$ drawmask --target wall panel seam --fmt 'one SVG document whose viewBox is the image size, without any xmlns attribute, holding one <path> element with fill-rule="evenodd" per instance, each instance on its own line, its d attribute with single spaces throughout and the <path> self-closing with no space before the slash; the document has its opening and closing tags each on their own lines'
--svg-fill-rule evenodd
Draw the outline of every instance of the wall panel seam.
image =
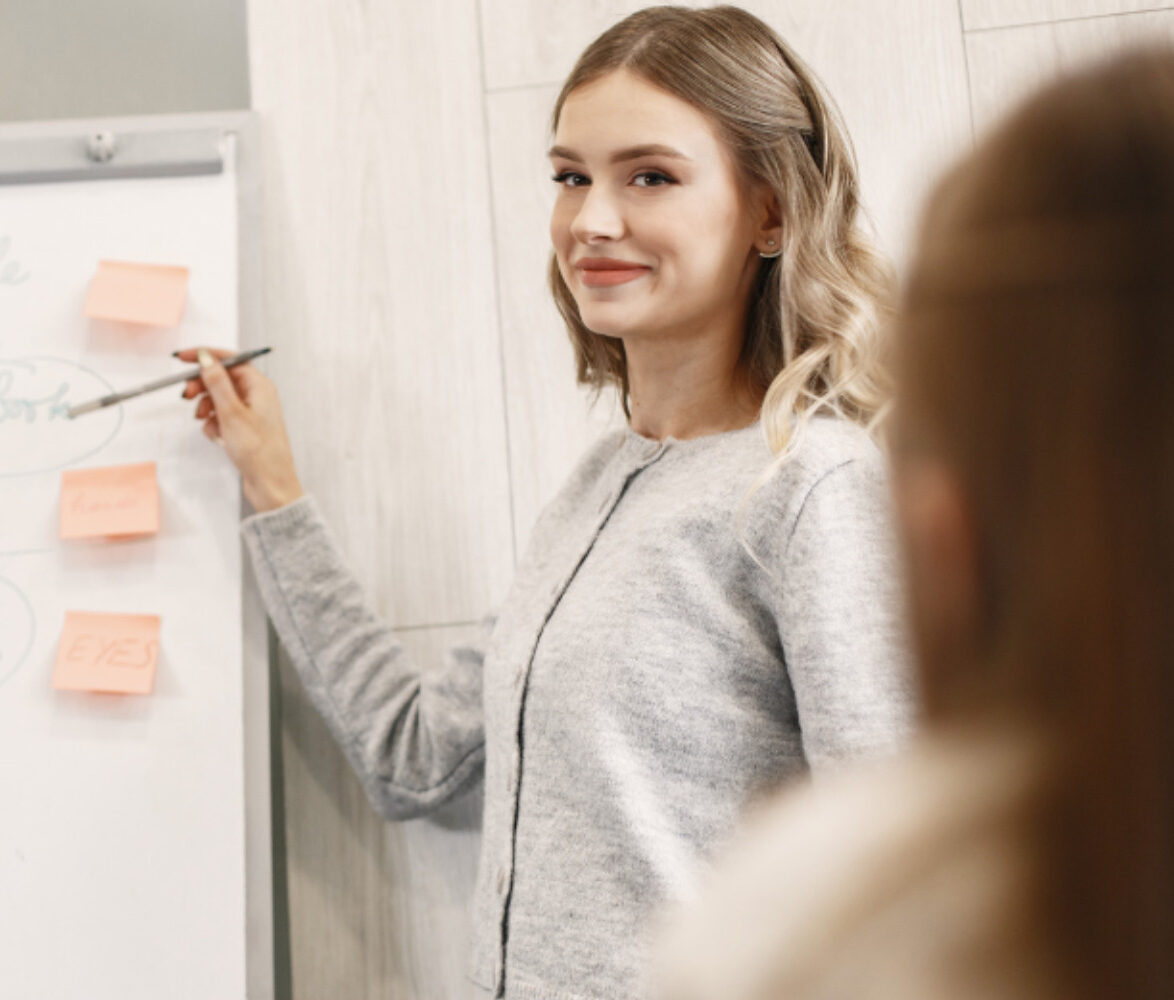
<svg viewBox="0 0 1174 1000">
<path fill-rule="evenodd" d="M 967 39 L 967 33 L 965 25 L 965 15 L 963 7 L 963 0 L 957 0 L 958 21 L 960 33 L 960 42 L 962 50 L 964 75 L 966 83 L 967 108 L 970 127 L 970 138 L 973 145 L 976 132 L 973 88 L 971 78 L 971 69 Z"/>
<path fill-rule="evenodd" d="M 496 201 L 494 193 L 492 151 L 488 105 L 489 93 L 486 70 L 483 0 L 474 0 L 477 23 L 477 40 L 481 89 L 481 112 L 484 142 L 486 150 L 485 158 L 491 245 L 491 264 L 493 279 L 496 329 L 498 345 L 502 409 L 505 433 L 505 455 L 509 502 L 509 527 L 514 567 L 518 562 L 515 492 L 509 407 L 508 378 L 504 344 L 504 319 L 502 303 L 503 293 L 498 256 L 498 226 Z"/>
<path fill-rule="evenodd" d="M 976 28 L 967 28 L 963 17 L 963 32 L 967 35 L 978 35 L 1009 31 L 1025 28 L 1038 27 L 1070 23 L 1131 17 L 1141 15 L 1174 11 L 1174 7 L 1169 4 L 1137 10 L 1099 13 L 1070 17 L 1061 17 L 1018 22 L 1013 22 Z"/>
</svg>

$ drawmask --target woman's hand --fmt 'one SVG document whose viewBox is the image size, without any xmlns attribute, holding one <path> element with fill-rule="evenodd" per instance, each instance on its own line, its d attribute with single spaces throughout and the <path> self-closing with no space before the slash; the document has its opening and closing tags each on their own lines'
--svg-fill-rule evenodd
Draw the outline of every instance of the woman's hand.
<svg viewBox="0 0 1174 1000">
<path fill-rule="evenodd" d="M 273 382 L 248 363 L 226 370 L 219 360 L 233 355 L 231 351 L 197 348 L 178 351 L 176 356 L 185 361 L 198 361 L 202 369 L 201 376 L 188 382 L 183 392 L 183 399 L 199 398 L 194 417 L 202 422 L 205 435 L 221 444 L 240 473 L 246 498 L 258 512 L 277 509 L 301 497 L 303 493 L 296 471 L 277 391 Z"/>
</svg>

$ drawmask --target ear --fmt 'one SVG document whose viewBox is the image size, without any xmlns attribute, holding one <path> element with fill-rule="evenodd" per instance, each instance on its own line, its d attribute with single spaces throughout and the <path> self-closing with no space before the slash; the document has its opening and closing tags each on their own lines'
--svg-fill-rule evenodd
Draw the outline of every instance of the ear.
<svg viewBox="0 0 1174 1000">
<path fill-rule="evenodd" d="M 763 254 L 775 254 L 782 249 L 782 228 L 781 209 L 775 191 L 761 184 L 755 190 L 752 196 L 751 204 L 754 223 L 753 242 L 755 250 Z"/>
<path fill-rule="evenodd" d="M 981 620 L 979 550 L 976 520 L 959 479 L 944 463 L 934 458 L 905 456 L 896 460 L 893 479 L 897 513 L 904 549 L 912 626 L 923 668 L 970 655 L 976 648 Z"/>
</svg>

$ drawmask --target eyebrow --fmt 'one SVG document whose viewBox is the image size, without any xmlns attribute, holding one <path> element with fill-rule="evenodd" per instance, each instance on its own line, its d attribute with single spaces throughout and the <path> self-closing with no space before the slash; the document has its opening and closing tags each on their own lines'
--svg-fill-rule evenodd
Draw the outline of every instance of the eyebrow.
<svg viewBox="0 0 1174 1000">
<path fill-rule="evenodd" d="M 619 150 L 610 157 L 610 163 L 617 163 L 654 156 L 664 157 L 688 161 L 690 158 L 683 153 L 669 146 L 658 144 L 646 144 Z M 584 162 L 582 157 L 574 151 L 566 147 L 555 145 L 548 152 L 549 158 L 558 158 L 580 163 Z"/>
</svg>

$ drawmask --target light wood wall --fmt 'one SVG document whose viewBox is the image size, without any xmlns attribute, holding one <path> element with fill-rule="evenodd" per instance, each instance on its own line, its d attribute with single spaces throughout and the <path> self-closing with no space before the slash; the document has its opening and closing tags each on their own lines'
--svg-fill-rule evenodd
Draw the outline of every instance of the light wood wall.
<svg viewBox="0 0 1174 1000">
<path fill-rule="evenodd" d="M 595 406 L 573 384 L 570 350 L 544 286 L 547 211 L 554 193 L 543 156 L 551 99 L 578 52 L 603 28 L 642 4 L 620 0 L 574 3 L 558 0 L 250 0 L 252 95 L 264 121 L 266 341 L 277 346 L 269 369 L 281 386 L 303 479 L 317 496 L 372 600 L 426 665 L 502 597 L 534 518 L 586 444 L 618 417 L 610 401 Z M 921 199 L 935 174 L 1026 89 L 1057 70 L 1136 38 L 1174 37 L 1174 4 L 1119 0 L 755 0 L 745 5 L 776 27 L 823 78 L 841 106 L 857 145 L 866 200 L 881 242 L 899 261 L 906 253 Z M 474 874 L 479 804 L 475 796 L 434 819 L 395 826 L 379 822 L 287 668 L 282 686 L 285 825 L 293 996 L 438 1000 L 464 995 L 465 904 Z"/>
</svg>

